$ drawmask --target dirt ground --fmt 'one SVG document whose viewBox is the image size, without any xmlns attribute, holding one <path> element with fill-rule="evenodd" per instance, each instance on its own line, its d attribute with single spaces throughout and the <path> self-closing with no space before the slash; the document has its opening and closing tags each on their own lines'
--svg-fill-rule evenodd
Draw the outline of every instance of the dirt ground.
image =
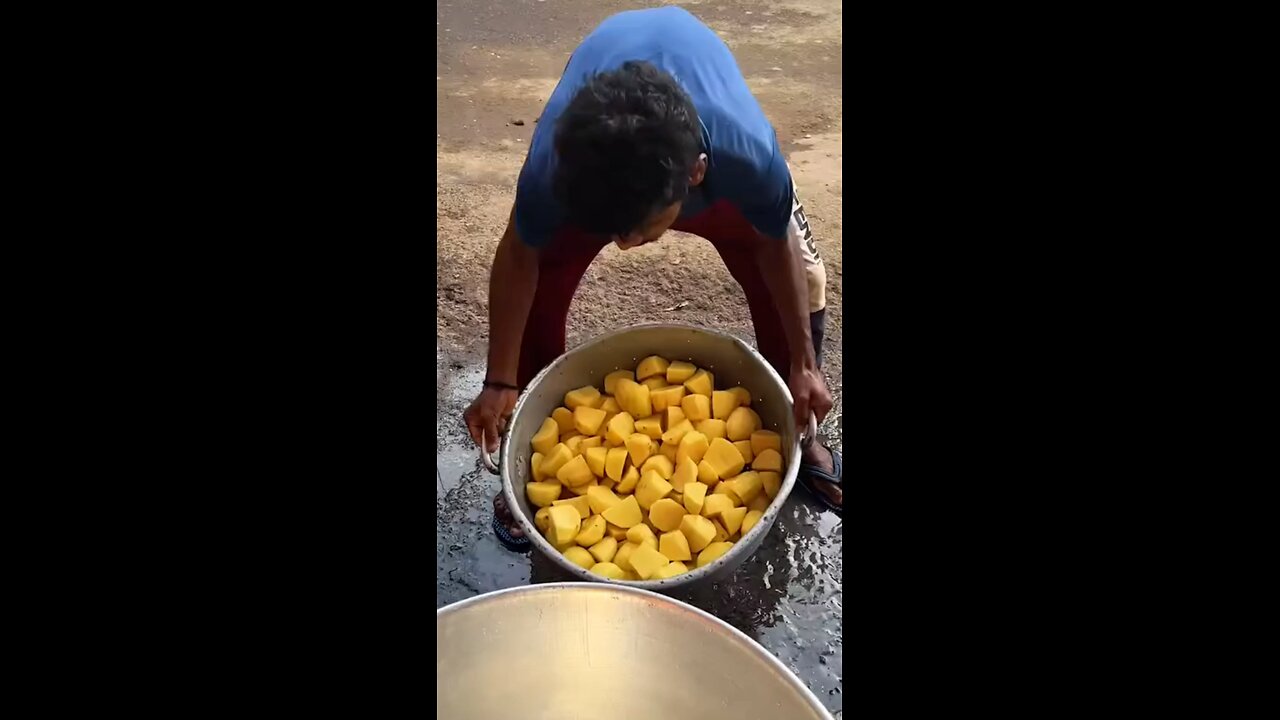
<svg viewBox="0 0 1280 720">
<path fill-rule="evenodd" d="M 487 279 L 489 266 L 513 202 L 515 181 L 542 108 L 575 45 L 602 19 L 622 9 L 679 3 L 715 29 L 732 49 L 754 93 L 778 131 L 827 270 L 827 326 L 823 365 L 837 405 L 822 427 L 832 446 L 841 447 L 842 364 L 842 14 L 839 0 L 712 0 L 674 3 L 578 0 L 437 0 L 437 192 L 438 520 L 450 529 L 437 538 L 437 588 L 445 602 L 501 587 L 556 578 L 536 560 L 504 552 L 488 532 L 488 500 L 497 484 L 479 470 L 460 421 L 461 411 L 478 390 L 487 340 Z M 809 501 L 797 499 L 792 515 L 781 518 L 760 552 L 718 594 L 736 598 L 732 622 L 788 662 L 832 711 L 841 710 L 841 523 Z M 569 312 L 569 347 L 626 324 L 666 319 L 724 329 L 754 341 L 745 298 L 707 241 L 672 232 L 659 243 L 625 252 L 607 246 L 587 273 Z M 727 598 L 695 595 L 687 600 L 712 611 Z"/>
</svg>

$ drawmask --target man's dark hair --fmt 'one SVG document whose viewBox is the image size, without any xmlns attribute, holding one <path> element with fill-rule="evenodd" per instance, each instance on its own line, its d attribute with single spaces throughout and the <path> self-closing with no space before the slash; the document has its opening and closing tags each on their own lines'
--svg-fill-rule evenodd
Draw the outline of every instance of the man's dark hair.
<svg viewBox="0 0 1280 720">
<path fill-rule="evenodd" d="M 690 173 L 701 149 L 700 123 L 691 99 L 672 76 L 648 63 L 632 61 L 613 71 L 596 74 L 577 92 L 556 123 L 555 140 L 558 161 L 553 181 L 556 198 L 568 212 L 568 221 L 587 232 L 623 235 L 636 229 L 655 212 L 685 198 Z"/>
</svg>

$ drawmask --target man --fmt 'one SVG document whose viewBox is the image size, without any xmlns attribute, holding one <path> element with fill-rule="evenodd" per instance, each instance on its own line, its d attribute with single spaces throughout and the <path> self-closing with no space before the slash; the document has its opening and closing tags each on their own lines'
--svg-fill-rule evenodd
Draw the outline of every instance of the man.
<svg viewBox="0 0 1280 720">
<path fill-rule="evenodd" d="M 491 270 L 489 304 L 490 344 L 485 386 L 464 416 L 473 439 L 493 452 L 519 392 L 540 370 L 564 352 L 568 308 L 581 277 L 600 250 L 611 241 L 624 250 L 658 240 L 668 228 L 699 235 L 712 243 L 747 296 L 760 353 L 789 381 L 798 427 L 805 427 L 811 410 L 821 420 L 833 404 L 819 367 L 825 305 L 825 274 L 773 129 L 746 84 L 729 49 L 714 32 L 682 8 L 666 7 L 620 13 L 604 21 L 574 52 L 541 117 L 517 185 L 516 200 Z M 842 512 L 840 455 L 815 442 L 802 458 L 801 479 L 828 508 Z M 495 532 L 510 547 L 523 550 L 528 544 L 499 494 L 495 499 Z"/>
</svg>

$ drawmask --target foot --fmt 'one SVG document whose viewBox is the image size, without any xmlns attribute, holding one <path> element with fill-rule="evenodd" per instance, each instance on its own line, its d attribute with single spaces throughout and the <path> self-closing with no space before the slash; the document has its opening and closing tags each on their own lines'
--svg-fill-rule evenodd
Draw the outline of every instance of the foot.
<svg viewBox="0 0 1280 720">
<path fill-rule="evenodd" d="M 494 512 L 500 522 L 511 536 L 516 539 L 523 538 L 524 534 L 523 530 L 510 511 L 501 493 L 500 493 L 493 498 L 493 504 Z"/>
<path fill-rule="evenodd" d="M 815 442 L 802 452 L 802 462 L 817 467 L 828 474 L 834 474 L 834 466 L 831 451 L 819 442 Z M 842 507 L 842 491 L 840 487 L 817 477 L 811 477 L 810 481 L 811 485 L 816 491 L 820 492 L 836 505 Z"/>
</svg>

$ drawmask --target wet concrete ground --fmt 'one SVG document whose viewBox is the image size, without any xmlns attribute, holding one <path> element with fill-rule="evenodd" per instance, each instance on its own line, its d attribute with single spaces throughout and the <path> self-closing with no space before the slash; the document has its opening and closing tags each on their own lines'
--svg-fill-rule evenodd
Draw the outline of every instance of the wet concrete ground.
<svg viewBox="0 0 1280 720">
<path fill-rule="evenodd" d="M 791 668 L 837 718 L 842 717 L 842 520 L 816 503 L 798 484 L 780 517 L 759 550 L 728 579 L 675 596 L 720 618 L 752 637 Z M 501 483 L 482 468 L 461 421 L 462 410 L 479 391 L 483 370 L 453 359 L 438 350 L 437 481 L 437 607 L 497 589 L 571 579 L 535 551 L 518 555 L 503 548 L 491 531 L 491 499 Z M 822 427 L 823 436 L 834 449 L 841 450 L 840 421 L 841 388 L 832 387 L 837 406 Z"/>
</svg>

